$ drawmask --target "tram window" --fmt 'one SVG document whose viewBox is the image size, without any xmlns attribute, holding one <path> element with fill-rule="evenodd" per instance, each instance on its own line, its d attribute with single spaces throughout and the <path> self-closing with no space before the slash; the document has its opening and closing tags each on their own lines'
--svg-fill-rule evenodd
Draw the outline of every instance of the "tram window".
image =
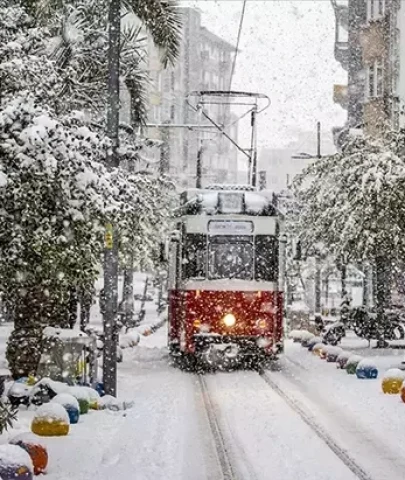
<svg viewBox="0 0 405 480">
<path fill-rule="evenodd" d="M 277 281 L 278 277 L 278 242 L 277 237 L 266 235 L 257 235 L 255 243 L 256 249 L 255 248 L 256 256 L 255 274 L 257 280 L 272 281 Z"/>
<path fill-rule="evenodd" d="M 234 278 L 247 280 L 251 280 L 253 276 L 253 244 L 252 237 L 248 236 L 233 237 L 227 236 L 210 236 L 209 259 L 209 277 L 212 279 L 229 279 Z"/>
<path fill-rule="evenodd" d="M 186 234 L 183 246 L 182 273 L 183 279 L 192 278 L 205 278 L 206 248 L 206 236 L 201 234 Z"/>
</svg>

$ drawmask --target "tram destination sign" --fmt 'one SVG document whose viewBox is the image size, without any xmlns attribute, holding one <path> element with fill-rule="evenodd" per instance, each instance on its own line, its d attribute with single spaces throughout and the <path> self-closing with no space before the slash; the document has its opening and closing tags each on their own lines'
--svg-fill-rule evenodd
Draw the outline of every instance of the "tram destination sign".
<svg viewBox="0 0 405 480">
<path fill-rule="evenodd" d="M 220 220 L 211 220 L 208 224 L 208 230 L 211 235 L 251 235 L 253 232 L 253 222 L 249 221 L 242 221 Z"/>
</svg>

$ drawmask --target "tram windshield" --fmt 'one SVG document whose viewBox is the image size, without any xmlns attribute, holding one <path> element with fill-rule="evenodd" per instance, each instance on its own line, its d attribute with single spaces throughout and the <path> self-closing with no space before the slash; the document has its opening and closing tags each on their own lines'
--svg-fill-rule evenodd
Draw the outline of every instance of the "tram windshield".
<svg viewBox="0 0 405 480">
<path fill-rule="evenodd" d="M 213 236 L 210 238 L 209 253 L 209 279 L 229 279 L 234 278 L 248 280 L 253 279 L 254 250 L 253 243 L 253 237 L 249 236 Z"/>
</svg>

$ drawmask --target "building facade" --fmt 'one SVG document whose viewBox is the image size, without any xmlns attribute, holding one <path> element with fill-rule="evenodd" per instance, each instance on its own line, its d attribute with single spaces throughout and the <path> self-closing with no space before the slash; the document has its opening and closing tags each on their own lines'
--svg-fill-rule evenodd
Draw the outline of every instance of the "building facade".
<svg viewBox="0 0 405 480">
<path fill-rule="evenodd" d="M 395 129 L 405 126 L 404 108 L 405 104 L 405 2 L 398 0 L 348 0 L 347 4 L 348 22 L 347 62 L 341 63 L 348 65 L 348 84 L 347 95 L 348 121 L 344 128 L 337 132 L 341 143 L 350 128 L 362 128 L 364 133 L 373 136 L 381 136 L 386 129 Z M 332 0 L 335 10 L 337 12 L 337 2 Z M 336 13 L 337 23 L 340 15 Z"/>
<path fill-rule="evenodd" d="M 191 92 L 207 90 L 229 90 L 232 61 L 235 50 L 233 46 L 201 25 L 201 14 L 199 10 L 191 8 L 181 8 L 183 27 L 180 54 L 175 66 L 164 69 L 160 59 L 160 54 L 150 39 L 148 50 L 148 68 L 150 79 L 148 125 L 157 125 L 157 127 L 149 126 L 146 135 L 161 140 L 166 144 L 162 157 L 163 170 L 169 173 L 183 187 L 196 185 L 197 155 L 201 157 L 203 185 L 210 182 L 235 182 L 237 178 L 237 153 L 231 143 L 215 128 L 198 128 L 198 124 L 206 126 L 211 124 L 188 105 L 187 98 Z M 217 124 L 224 125 L 231 124 L 233 119 L 229 105 L 215 105 L 206 109 Z M 237 124 L 224 128 L 232 137 L 237 137 Z M 186 125 L 193 126 L 186 129 Z"/>
</svg>

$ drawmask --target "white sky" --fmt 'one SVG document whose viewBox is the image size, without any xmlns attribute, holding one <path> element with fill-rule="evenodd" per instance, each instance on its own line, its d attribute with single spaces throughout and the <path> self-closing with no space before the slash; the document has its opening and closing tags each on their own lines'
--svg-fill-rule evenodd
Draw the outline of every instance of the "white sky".
<svg viewBox="0 0 405 480">
<path fill-rule="evenodd" d="M 347 114 L 340 106 L 333 104 L 333 83 L 347 84 L 347 75 L 334 58 L 335 19 L 333 9 L 329 0 L 248 0 L 233 85 L 233 90 L 249 90 L 267 94 L 272 100 L 272 106 L 259 117 L 259 129 L 258 142 L 261 147 L 281 147 L 291 141 L 297 130 L 315 131 L 316 120 L 322 121 L 322 131 L 330 133 L 332 127 L 343 125 Z M 179 3 L 184 5 L 197 6 L 203 11 L 203 23 L 211 30 L 235 45 L 243 2 L 239 0 L 198 0 Z"/>
</svg>

